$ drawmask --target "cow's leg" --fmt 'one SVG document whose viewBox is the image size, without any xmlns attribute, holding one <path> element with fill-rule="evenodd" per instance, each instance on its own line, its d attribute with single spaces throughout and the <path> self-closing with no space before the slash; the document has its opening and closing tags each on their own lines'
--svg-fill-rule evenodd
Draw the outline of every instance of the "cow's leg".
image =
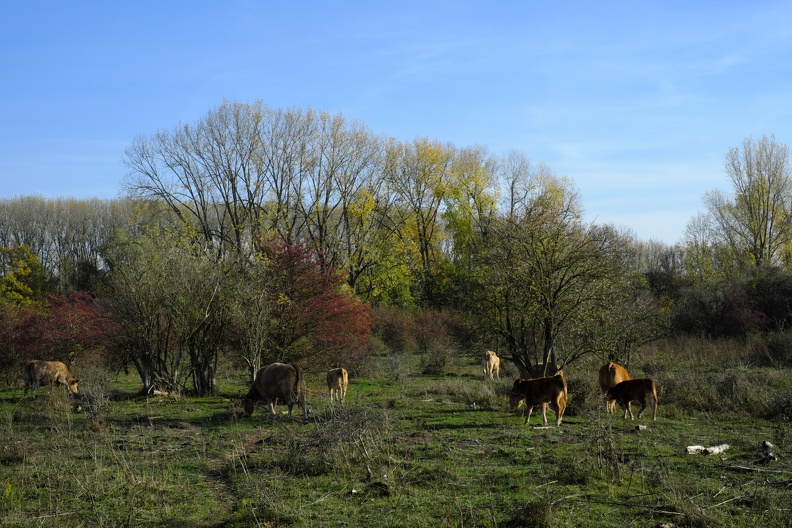
<svg viewBox="0 0 792 528">
<path fill-rule="evenodd" d="M 542 403 L 541 405 L 543 422 L 543 426 L 546 427 L 547 425 L 546 411 L 547 407 L 547 403 Z"/>
<path fill-rule="evenodd" d="M 270 398 L 272 399 L 268 399 L 268 404 L 270 408 L 272 418 L 274 419 L 276 415 L 276 413 L 275 406 L 277 402 L 277 398 Z"/>
<path fill-rule="evenodd" d="M 632 415 L 630 408 L 630 402 L 623 403 L 619 402 L 622 407 L 624 411 L 623 418 L 626 419 L 629 411 L 631 417 Z"/>
<path fill-rule="evenodd" d="M 627 402 L 627 410 L 629 413 L 631 421 L 635 420 L 634 419 L 633 413 L 631 409 L 631 402 Z"/>
<path fill-rule="evenodd" d="M 639 401 L 641 405 L 641 409 L 638 414 L 638 418 L 640 419 L 646 407 L 646 402 L 645 397 L 644 397 L 639 400 Z"/>
<path fill-rule="evenodd" d="M 533 406 L 527 406 L 527 402 L 526 405 L 527 409 L 527 413 L 524 424 L 528 424 L 530 419 L 531 413 L 532 415 Z"/>
<path fill-rule="evenodd" d="M 556 402 L 556 426 L 560 428 L 561 421 L 563 416 L 564 408 L 566 408 L 562 406 L 561 394 L 559 397 L 557 401 Z"/>
<path fill-rule="evenodd" d="M 656 397 L 653 397 L 653 422 L 656 421 L 656 415 L 657 411 L 658 401 Z"/>
<path fill-rule="evenodd" d="M 288 409 L 288 419 L 291 420 L 292 414 L 292 409 L 294 402 L 290 400 L 287 405 Z"/>
</svg>

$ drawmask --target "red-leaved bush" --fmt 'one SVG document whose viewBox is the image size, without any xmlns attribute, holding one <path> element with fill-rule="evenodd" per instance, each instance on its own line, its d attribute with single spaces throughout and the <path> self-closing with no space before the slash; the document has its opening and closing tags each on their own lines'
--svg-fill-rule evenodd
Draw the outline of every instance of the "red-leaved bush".
<svg viewBox="0 0 792 528">
<path fill-rule="evenodd" d="M 373 326 L 369 306 L 357 299 L 348 288 L 340 275 L 322 266 L 321 260 L 314 252 L 299 244 L 287 244 L 274 240 L 259 241 L 258 248 L 271 273 L 271 284 L 275 305 L 271 315 L 278 320 L 278 334 L 273 340 L 284 351 L 296 359 L 310 360 L 310 366 L 320 369 L 338 365 L 352 370 L 367 352 Z"/>
</svg>

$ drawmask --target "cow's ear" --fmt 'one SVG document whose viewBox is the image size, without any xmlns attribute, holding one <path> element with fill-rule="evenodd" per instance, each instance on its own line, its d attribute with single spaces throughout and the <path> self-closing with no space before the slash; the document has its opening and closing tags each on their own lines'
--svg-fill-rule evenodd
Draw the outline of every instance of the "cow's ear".
<svg viewBox="0 0 792 528">
<path fill-rule="evenodd" d="M 79 383 L 80 380 L 78 379 L 76 379 L 71 383 L 75 384 Z"/>
</svg>

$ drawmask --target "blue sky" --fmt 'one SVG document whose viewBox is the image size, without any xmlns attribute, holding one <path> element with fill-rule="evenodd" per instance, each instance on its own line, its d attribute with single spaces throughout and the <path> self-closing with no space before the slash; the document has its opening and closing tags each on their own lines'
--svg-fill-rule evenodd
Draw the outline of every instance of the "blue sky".
<svg viewBox="0 0 792 528">
<path fill-rule="evenodd" d="M 419 135 L 463 146 L 484 145 L 494 154 L 516 149 L 572 179 L 580 192 L 588 220 L 630 228 L 642 240 L 680 241 L 689 220 L 702 209 L 702 193 L 718 188 L 729 190 L 723 167 L 725 153 L 746 138 L 774 134 L 777 141 L 792 145 L 792 2 L 546 2 L 530 1 L 312 2 L 216 1 L 56 2 L 3 0 L 0 21 L 0 198 L 34 194 L 50 197 L 116 197 L 126 170 L 122 156 L 134 137 L 198 120 L 225 100 L 247 102 L 259 100 L 274 108 L 312 106 L 362 122 L 377 133 L 408 141 Z"/>
</svg>

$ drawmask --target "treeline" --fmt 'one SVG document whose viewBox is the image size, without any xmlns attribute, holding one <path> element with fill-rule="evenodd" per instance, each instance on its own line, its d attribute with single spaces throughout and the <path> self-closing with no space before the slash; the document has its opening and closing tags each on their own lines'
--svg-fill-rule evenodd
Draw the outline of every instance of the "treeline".
<svg viewBox="0 0 792 528">
<path fill-rule="evenodd" d="M 673 246 L 637 240 L 627 229 L 584 222 L 582 205 L 572 181 L 516 152 L 496 156 L 483 147 L 459 147 L 419 137 L 408 143 L 375 135 L 362 124 L 312 109 L 272 109 L 262 104 L 225 103 L 198 122 L 136 138 L 124 156 L 130 172 L 119 200 L 49 200 L 28 196 L 0 202 L 1 296 L 6 306 L 41 305 L 46 293 L 88 292 L 110 331 L 114 359 L 136 366 L 146 389 L 162 386 L 211 392 L 218 354 L 238 354 L 251 368 L 276 359 L 309 359 L 323 365 L 363 357 L 376 347 L 421 351 L 426 369 L 441 370 L 448 351 L 494 349 L 528 375 L 547 363 L 569 363 L 588 353 L 627 362 L 643 343 L 678 332 L 711 338 L 779 334 L 786 328 L 791 311 L 788 303 L 791 191 L 788 151 L 772 137 L 748 141 L 727 154 L 726 172 L 735 190 L 730 194 L 712 192 L 705 199 L 706 212 L 691 220 L 683 240 Z M 370 339 L 369 305 L 375 310 L 375 335 Z"/>
</svg>

